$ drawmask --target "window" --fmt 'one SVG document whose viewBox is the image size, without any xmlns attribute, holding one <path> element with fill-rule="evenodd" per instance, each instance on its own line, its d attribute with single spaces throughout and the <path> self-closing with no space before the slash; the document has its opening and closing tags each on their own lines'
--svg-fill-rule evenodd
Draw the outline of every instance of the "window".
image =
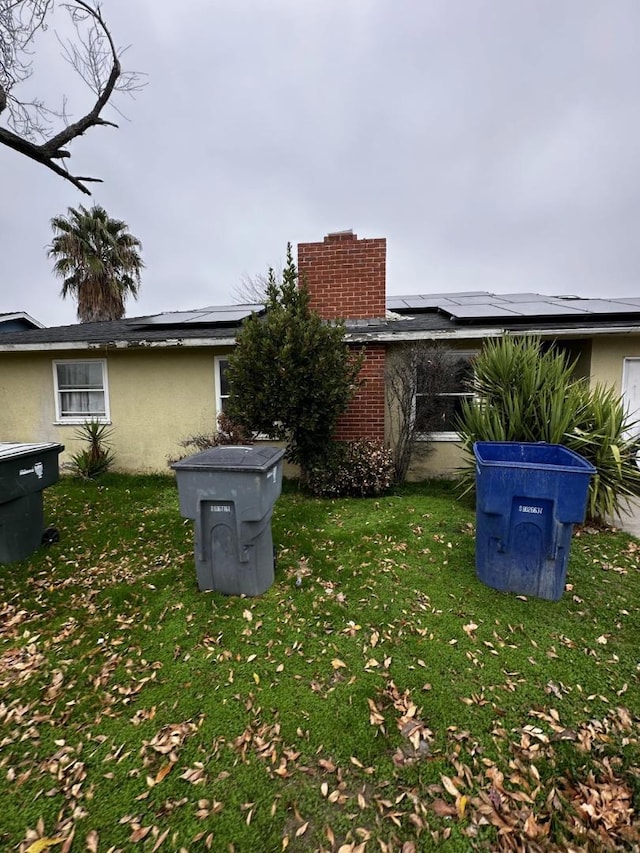
<svg viewBox="0 0 640 853">
<path fill-rule="evenodd" d="M 415 413 L 419 432 L 441 440 L 455 440 L 459 437 L 455 427 L 457 417 L 461 414 L 463 399 L 473 399 L 473 392 L 470 385 L 473 374 L 472 360 L 476 352 L 460 352 L 443 349 L 419 364 L 418 369 Z"/>
<path fill-rule="evenodd" d="M 56 415 L 57 422 L 83 423 L 92 418 L 105 422 L 109 420 L 106 360 L 96 360 L 87 361 L 57 361 L 53 363 Z"/>
<path fill-rule="evenodd" d="M 216 401 L 216 411 L 217 415 L 224 411 L 226 402 L 230 393 L 230 388 L 226 373 L 228 366 L 228 359 L 225 357 L 216 357 L 215 362 Z"/>
</svg>

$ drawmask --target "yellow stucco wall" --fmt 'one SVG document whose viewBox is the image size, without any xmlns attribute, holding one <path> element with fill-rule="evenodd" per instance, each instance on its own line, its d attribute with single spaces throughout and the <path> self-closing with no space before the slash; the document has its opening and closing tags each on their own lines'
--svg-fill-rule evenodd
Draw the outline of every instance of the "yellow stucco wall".
<svg viewBox="0 0 640 853">
<path fill-rule="evenodd" d="M 107 364 L 115 469 L 144 472 L 168 472 L 167 459 L 182 454 L 179 442 L 189 435 L 213 432 L 216 417 L 215 355 L 225 355 L 225 349 L 177 348 L 151 348 L 78 351 L 53 351 L 45 353 L 1 353 L 0 358 L 0 441 L 56 441 L 65 445 L 64 463 L 81 445 L 74 436 L 75 425 L 56 425 L 52 362 L 59 359 L 106 358 Z M 640 335 L 594 336 L 591 348 L 591 379 L 605 382 L 621 393 L 624 357 L 640 357 Z M 416 480 L 437 476 L 454 476 L 464 458 L 456 441 L 417 443 L 408 478 Z M 460 349 L 476 349 L 479 343 L 459 341 Z M 390 430 L 390 415 L 387 411 L 387 429 Z"/>
<path fill-rule="evenodd" d="M 461 449 L 460 443 L 455 441 L 419 441 L 416 445 L 409 468 L 407 477 L 408 481 L 417 482 L 426 479 L 444 477 L 449 478 L 458 476 L 458 470 L 466 458 Z"/>
<path fill-rule="evenodd" d="M 618 336 L 599 336 L 594 338 L 592 346 L 592 360 L 591 379 L 592 383 L 598 380 L 614 387 L 618 393 L 622 393 L 622 382 L 624 359 L 632 357 L 640 357 L 640 335 L 622 335 Z"/>
<path fill-rule="evenodd" d="M 59 435 L 54 425 L 55 417 L 51 360 L 39 354 L 2 354 L 0 361 L 0 441 L 19 442 L 46 441 L 59 441 Z"/>
<path fill-rule="evenodd" d="M 76 425 L 56 425 L 52 361 L 59 359 L 107 358 L 111 422 L 113 429 L 111 442 L 115 457 L 114 469 L 147 472 L 168 472 L 167 459 L 181 454 L 179 442 L 189 435 L 213 432 L 216 416 L 215 408 L 214 351 L 207 349 L 155 349 L 94 351 L 90 353 L 74 351 L 42 354 L 3 354 L 0 363 L 0 441 L 58 441 L 66 446 L 60 461 L 68 461 L 72 452 L 82 446 L 74 436 Z"/>
</svg>

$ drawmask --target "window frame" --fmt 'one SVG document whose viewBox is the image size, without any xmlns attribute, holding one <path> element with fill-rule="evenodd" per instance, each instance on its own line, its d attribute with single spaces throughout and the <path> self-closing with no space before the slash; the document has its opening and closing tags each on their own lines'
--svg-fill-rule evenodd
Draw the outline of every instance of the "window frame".
<svg viewBox="0 0 640 853">
<path fill-rule="evenodd" d="M 214 375 L 215 397 L 215 420 L 216 424 L 219 416 L 223 411 L 223 401 L 229 398 L 229 394 L 222 394 L 222 362 L 228 365 L 229 359 L 229 355 L 218 355 L 214 357 Z"/>
<path fill-rule="evenodd" d="M 222 386 L 221 363 L 226 362 L 228 365 L 229 359 L 229 355 L 214 355 L 214 375 L 215 397 L 215 415 L 216 431 L 218 427 L 218 417 L 224 410 L 222 401 L 229 398 L 230 394 L 222 395 Z M 273 437 L 264 433 L 253 433 L 253 441 L 274 441 Z"/>
<path fill-rule="evenodd" d="M 419 432 L 416 439 L 424 441 L 447 442 L 454 442 L 462 440 L 458 431 L 450 430 L 425 433 L 426 432 Z M 479 353 L 480 349 L 466 349 L 462 350 L 452 349 L 451 353 L 458 357 L 464 357 L 469 361 L 473 360 Z M 437 396 L 457 397 L 471 399 L 475 399 L 475 394 L 471 391 L 462 391 L 458 392 L 449 392 Z M 414 417 L 417 407 L 417 398 L 419 395 L 416 390 L 416 398 L 414 398 Z M 418 388 L 416 379 L 416 389 Z"/>
<path fill-rule="evenodd" d="M 625 434 L 627 438 L 633 438 L 637 432 L 640 433 L 640 409 L 631 410 L 628 389 L 629 376 L 631 369 L 631 364 L 640 364 L 640 357 L 636 356 L 627 356 L 623 358 L 621 385 L 621 393 L 626 417 L 632 420 L 632 425 L 636 425 L 636 432 L 627 430 Z M 640 468 L 640 454 L 638 457 L 638 464 Z"/>
<path fill-rule="evenodd" d="M 52 363 L 53 382 L 54 388 L 55 423 L 59 425 L 81 425 L 91 421 L 107 424 L 111 423 L 107 359 L 77 358 L 75 359 L 55 359 Z M 89 413 L 81 415 L 67 416 L 63 413 L 61 405 L 61 392 L 58 382 L 58 365 L 69 364 L 89 364 L 101 364 L 102 376 L 102 392 L 104 396 L 104 413 L 100 415 Z"/>
</svg>

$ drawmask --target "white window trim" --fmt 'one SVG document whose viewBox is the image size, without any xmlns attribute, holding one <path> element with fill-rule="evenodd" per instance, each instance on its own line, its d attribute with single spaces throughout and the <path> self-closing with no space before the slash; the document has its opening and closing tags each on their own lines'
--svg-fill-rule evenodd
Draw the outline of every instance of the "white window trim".
<svg viewBox="0 0 640 853">
<path fill-rule="evenodd" d="M 462 439 L 459 433 L 454 431 L 449 431 L 447 432 L 419 433 L 416 440 L 438 442 L 460 442 Z"/>
<path fill-rule="evenodd" d="M 59 359 L 52 362 L 55 411 L 55 419 L 54 423 L 57 425 L 81 425 L 93 420 L 107 424 L 111 424 L 110 412 L 109 389 L 107 363 L 107 359 Z M 57 364 L 70 364 L 87 363 L 89 362 L 95 363 L 99 362 L 102 366 L 103 389 L 105 406 L 105 414 L 100 416 L 90 414 L 85 416 L 75 417 L 66 417 L 61 413 L 60 406 L 60 394 L 58 386 Z"/>
<path fill-rule="evenodd" d="M 455 431 L 440 431 L 442 432 L 418 433 L 416 437 L 417 441 L 443 442 L 460 442 L 462 439 L 459 433 Z M 479 354 L 480 350 L 475 349 L 471 350 L 451 350 L 455 355 L 464 356 L 470 359 L 474 358 Z M 476 398 L 470 391 L 465 394 L 461 392 L 459 396 L 464 396 L 468 398 Z M 415 414 L 415 399 L 414 401 L 414 416 Z"/>
<path fill-rule="evenodd" d="M 214 376 L 215 398 L 215 429 L 217 430 L 218 417 L 223 412 L 222 403 L 223 397 L 221 389 L 221 362 L 229 362 L 229 356 L 227 355 L 214 356 Z M 223 399 L 227 399 L 226 395 Z"/>
<path fill-rule="evenodd" d="M 640 363 L 640 357 L 632 356 L 623 358 L 623 363 L 621 383 L 621 392 L 625 413 L 625 415 L 633 421 L 640 418 L 640 410 L 630 410 L 630 402 L 628 398 L 627 387 L 631 363 Z M 632 438 L 635 436 L 634 432 L 627 430 L 625 437 Z M 638 465 L 640 466 L 640 457 Z"/>
<path fill-rule="evenodd" d="M 214 356 L 214 374 L 215 396 L 215 429 L 217 432 L 218 426 L 218 417 L 223 412 L 222 403 L 223 397 L 221 391 L 221 385 L 220 366 L 222 361 L 229 362 L 229 355 L 221 355 L 219 356 Z M 268 435 L 263 433 L 259 433 L 254 436 L 254 441 L 273 441 L 274 439 Z M 229 399 L 227 395 L 224 399 Z"/>
</svg>

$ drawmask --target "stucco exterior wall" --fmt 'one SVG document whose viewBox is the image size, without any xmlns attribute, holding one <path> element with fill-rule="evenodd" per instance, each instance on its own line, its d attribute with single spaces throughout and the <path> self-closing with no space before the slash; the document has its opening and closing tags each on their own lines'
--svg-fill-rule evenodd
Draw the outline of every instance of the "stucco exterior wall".
<svg viewBox="0 0 640 853">
<path fill-rule="evenodd" d="M 51 359 L 39 353 L 33 354 L 3 354 L 0 363 L 0 441 L 9 442 L 33 442 L 60 441 L 60 436 L 54 424 L 55 412 Z"/>
<path fill-rule="evenodd" d="M 226 355 L 229 350 L 204 347 L 148 348 L 124 349 L 4 353 L 0 362 L 0 441 L 30 442 L 56 441 L 65 445 L 63 464 L 81 445 L 74 435 L 77 426 L 56 424 L 52 362 L 59 359 L 105 358 L 107 362 L 112 438 L 116 470 L 147 472 L 168 472 L 167 461 L 183 453 L 178 443 L 189 435 L 213 432 L 216 421 L 215 355 Z M 591 343 L 590 381 L 601 380 L 622 393 L 623 362 L 626 357 L 640 358 L 640 339 L 639 335 L 595 335 Z M 454 476 L 464 459 L 457 441 L 417 442 L 408 475 L 410 480 Z M 387 439 L 393 432 L 394 413 L 386 410 Z M 457 341 L 459 349 L 477 349 L 478 341 Z"/>
<path fill-rule="evenodd" d="M 66 449 L 60 460 L 64 463 L 82 445 L 74 436 L 77 427 L 71 424 L 56 424 L 52 362 L 57 359 L 106 358 L 107 363 L 111 424 L 113 431 L 111 442 L 115 457 L 114 470 L 138 471 L 142 473 L 167 472 L 168 459 L 182 453 L 179 442 L 189 435 L 212 432 L 216 424 L 214 356 L 224 352 L 211 349 L 154 349 L 95 351 L 88 353 L 78 351 L 30 354 L 4 354 L 0 374 L 0 441 L 59 441 Z"/>
<path fill-rule="evenodd" d="M 407 476 L 407 481 L 416 482 L 432 478 L 455 478 L 466 457 L 463 453 L 459 442 L 453 441 L 418 441 L 413 452 Z"/>
<path fill-rule="evenodd" d="M 622 380 L 624 359 L 631 357 L 640 357 L 640 335 L 621 335 L 617 336 L 594 336 L 592 347 L 592 360 L 591 379 L 592 385 L 597 381 L 605 383 L 614 387 L 618 394 L 622 393 Z"/>
</svg>

